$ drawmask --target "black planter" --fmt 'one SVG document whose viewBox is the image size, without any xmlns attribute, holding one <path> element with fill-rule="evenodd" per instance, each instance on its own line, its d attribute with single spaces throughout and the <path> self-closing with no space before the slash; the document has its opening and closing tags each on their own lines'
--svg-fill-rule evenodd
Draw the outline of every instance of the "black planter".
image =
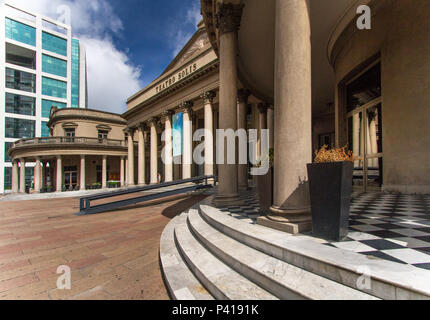
<svg viewBox="0 0 430 320">
<path fill-rule="evenodd" d="M 346 237 L 348 233 L 350 201 L 352 190 L 353 162 L 346 162 L 316 163 L 307 165 L 308 173 L 312 215 L 312 231 L 315 236 L 330 240 L 339 241 Z"/>
</svg>

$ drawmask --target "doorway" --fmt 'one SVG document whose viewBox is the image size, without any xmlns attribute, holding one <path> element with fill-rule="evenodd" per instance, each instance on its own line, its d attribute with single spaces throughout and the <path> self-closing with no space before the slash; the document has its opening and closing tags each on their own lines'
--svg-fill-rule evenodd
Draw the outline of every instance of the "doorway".
<svg viewBox="0 0 430 320">
<path fill-rule="evenodd" d="M 376 62 L 346 84 L 347 133 L 348 137 L 348 146 L 355 156 L 353 181 L 354 189 L 363 190 L 364 192 L 371 191 L 380 191 L 383 181 L 382 109 L 381 74 L 381 66 L 380 62 Z"/>
<path fill-rule="evenodd" d="M 69 167 L 64 167 L 64 185 L 67 191 L 68 190 L 75 190 L 77 186 L 77 167 L 75 166 L 71 166 Z"/>
</svg>

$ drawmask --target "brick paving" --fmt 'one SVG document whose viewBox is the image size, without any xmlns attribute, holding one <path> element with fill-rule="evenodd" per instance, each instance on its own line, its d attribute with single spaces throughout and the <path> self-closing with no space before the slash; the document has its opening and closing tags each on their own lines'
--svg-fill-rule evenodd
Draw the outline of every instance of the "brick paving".
<svg viewBox="0 0 430 320">
<path fill-rule="evenodd" d="M 151 299 L 169 299 L 160 272 L 158 254 L 160 237 L 165 225 L 175 216 L 203 199 L 203 194 L 185 197 L 172 197 L 162 200 L 156 200 L 145 204 L 111 212 L 88 216 L 73 216 L 78 211 L 79 199 L 58 199 L 4 202 L 0 202 L 0 299 Z M 71 269 L 71 290 L 58 290 L 56 284 L 59 276 L 56 272 L 59 265 L 68 265 Z"/>
</svg>

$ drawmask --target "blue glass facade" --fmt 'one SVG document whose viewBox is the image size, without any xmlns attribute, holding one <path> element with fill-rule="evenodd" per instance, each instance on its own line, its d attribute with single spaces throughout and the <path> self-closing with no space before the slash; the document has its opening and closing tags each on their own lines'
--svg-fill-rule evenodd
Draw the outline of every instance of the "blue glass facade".
<svg viewBox="0 0 430 320">
<path fill-rule="evenodd" d="M 42 57 L 42 72 L 48 73 L 67 78 L 67 62 L 64 60 L 53 57 L 43 54 Z"/>
<path fill-rule="evenodd" d="M 45 95 L 53 97 L 62 98 L 67 99 L 67 83 L 62 81 L 57 80 L 45 77 L 42 77 L 42 94 Z"/>
<path fill-rule="evenodd" d="M 32 46 L 36 46 L 36 31 L 34 27 L 29 26 L 8 18 L 5 18 L 5 32 L 6 38 L 24 43 Z"/>
<path fill-rule="evenodd" d="M 45 50 L 49 51 L 65 56 L 67 56 L 67 40 L 64 39 L 50 34 L 43 31 L 42 36 L 42 48 Z"/>
<path fill-rule="evenodd" d="M 25 138 L 35 138 L 35 120 L 30 120 L 14 118 L 6 117 L 5 120 L 5 138 L 14 138 L 18 139 Z"/>
<path fill-rule="evenodd" d="M 41 136 L 44 137 L 49 137 L 49 127 L 47 126 L 48 122 L 44 122 L 43 120 L 41 130 Z"/>
<path fill-rule="evenodd" d="M 79 92 L 80 80 L 79 76 L 80 76 L 79 72 L 80 68 L 80 62 L 79 55 L 80 57 L 79 44 L 79 40 L 75 39 L 72 39 L 72 59 L 71 90 L 71 104 L 72 108 L 79 108 Z"/>
<path fill-rule="evenodd" d="M 68 106 L 64 103 L 62 103 L 49 100 L 42 99 L 42 117 L 47 118 L 49 118 L 50 114 L 50 111 L 53 105 L 59 108 L 60 109 L 66 108 Z"/>
</svg>

